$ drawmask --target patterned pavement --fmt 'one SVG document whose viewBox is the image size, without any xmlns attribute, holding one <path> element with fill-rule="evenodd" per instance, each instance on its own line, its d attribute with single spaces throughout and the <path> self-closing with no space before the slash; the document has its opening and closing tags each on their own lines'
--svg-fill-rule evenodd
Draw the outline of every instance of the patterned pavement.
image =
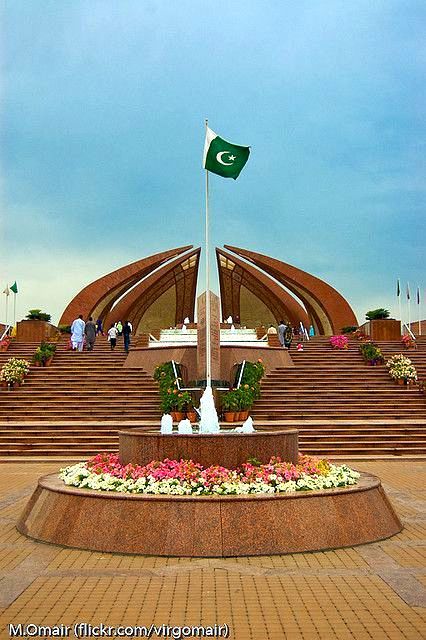
<svg viewBox="0 0 426 640">
<path fill-rule="evenodd" d="M 388 540 L 358 547 L 331 551 L 266 557 L 215 559 L 163 558 L 100 553 L 63 548 L 31 541 L 17 532 L 13 525 L 34 489 L 38 476 L 58 470 L 58 463 L 3 463 L 0 469 L 0 638 L 10 638 L 8 625 L 72 625 L 77 622 L 110 625 L 229 625 L 230 637 L 238 640 L 335 639 L 413 640 L 426 638 L 426 519 L 424 489 L 426 485 L 425 462 L 391 460 L 387 461 L 357 461 L 352 466 L 379 476 L 404 526 L 403 532 Z M 314 521 L 306 526 L 321 526 Z M 69 638 L 75 637 L 71 628 Z"/>
</svg>

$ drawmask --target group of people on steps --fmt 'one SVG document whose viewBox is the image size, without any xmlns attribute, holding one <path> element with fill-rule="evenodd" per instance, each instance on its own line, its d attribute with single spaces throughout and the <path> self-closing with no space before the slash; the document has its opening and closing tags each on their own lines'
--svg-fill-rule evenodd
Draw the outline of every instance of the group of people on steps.
<svg viewBox="0 0 426 640">
<path fill-rule="evenodd" d="M 71 326 L 71 335 L 70 344 L 73 351 L 83 351 L 85 346 L 87 351 L 93 351 L 97 335 L 104 335 L 102 320 L 98 319 L 95 324 L 91 316 L 85 323 L 81 314 L 73 322 Z M 107 337 L 112 351 L 114 350 L 117 344 L 117 338 L 123 337 L 124 347 L 125 353 L 129 352 L 132 330 L 132 325 L 127 319 L 123 325 L 121 320 L 111 325 L 107 333 Z"/>
</svg>

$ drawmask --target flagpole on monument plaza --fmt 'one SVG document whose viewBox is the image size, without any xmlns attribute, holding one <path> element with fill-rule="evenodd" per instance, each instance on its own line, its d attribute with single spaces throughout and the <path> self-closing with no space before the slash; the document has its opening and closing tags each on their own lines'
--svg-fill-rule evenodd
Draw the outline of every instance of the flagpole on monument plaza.
<svg viewBox="0 0 426 640">
<path fill-rule="evenodd" d="M 418 333 L 420 337 L 422 335 L 421 322 L 421 301 L 420 292 L 420 288 L 418 285 L 417 290 L 417 295 L 418 315 Z"/>
<path fill-rule="evenodd" d="M 6 293 L 6 289 L 5 291 L 6 298 L 5 305 L 5 323 L 6 327 L 8 323 L 8 301 L 9 293 Z"/>
<path fill-rule="evenodd" d="M 400 322 L 401 332 L 401 336 L 403 333 L 403 326 L 402 311 L 401 296 L 400 281 L 398 277 L 397 282 L 397 294 L 399 310 Z"/>
<path fill-rule="evenodd" d="M 211 350 L 210 321 L 210 284 L 209 261 L 209 172 L 206 168 L 205 193 L 205 252 L 206 258 L 205 262 L 206 274 L 205 278 L 206 286 L 206 355 L 206 385 L 207 387 L 211 386 Z M 208 123 L 208 119 L 205 120 L 206 131 L 207 133 Z"/>
</svg>

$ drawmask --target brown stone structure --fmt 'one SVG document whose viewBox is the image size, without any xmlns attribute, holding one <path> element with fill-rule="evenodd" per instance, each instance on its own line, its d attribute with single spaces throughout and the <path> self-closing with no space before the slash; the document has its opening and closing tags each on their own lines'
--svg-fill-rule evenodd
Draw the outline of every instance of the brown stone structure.
<svg viewBox="0 0 426 640">
<path fill-rule="evenodd" d="M 89 490 L 65 486 L 55 473 L 42 477 L 16 525 L 19 532 L 40 541 L 71 547 L 109 552 L 167 556 L 216 557 L 270 555 L 346 547 L 385 539 L 401 531 L 402 525 L 389 502 L 378 478 L 364 472 L 355 486 L 319 491 L 303 491 L 287 494 L 273 494 L 213 496 L 188 496 L 142 495 Z"/>
<path fill-rule="evenodd" d="M 343 326 L 357 325 L 356 317 L 346 300 L 334 289 L 322 280 L 288 264 L 259 253 L 225 245 L 228 250 L 216 249 L 219 275 L 222 310 L 222 318 L 232 316 L 235 321 L 249 326 L 258 320 L 266 324 L 284 319 L 297 327 L 301 321 L 306 328 L 312 323 L 317 334 L 329 335 L 340 332 Z M 60 320 L 60 324 L 69 324 L 80 314 L 103 319 L 105 326 L 126 319 L 132 321 L 134 333 L 156 330 L 172 325 L 179 325 L 186 316 L 194 322 L 195 310 L 195 300 L 200 253 L 200 249 L 189 245 L 153 255 L 116 270 L 88 285 L 69 303 Z M 202 352 L 203 331 L 199 331 L 198 337 Z M 202 303 L 197 313 L 202 324 Z"/>
<path fill-rule="evenodd" d="M 305 327 L 309 327 L 310 321 L 308 315 L 302 306 L 270 277 L 253 266 L 244 262 L 237 257 L 222 249 L 216 249 L 222 305 L 222 314 L 223 318 L 230 316 L 241 319 L 246 324 L 241 312 L 241 288 L 245 286 L 255 297 L 259 298 L 272 313 L 274 318 L 277 323 L 282 319 L 288 320 L 294 326 L 298 326 L 301 321 Z"/>
<path fill-rule="evenodd" d="M 274 455 L 293 464 L 298 464 L 298 429 L 288 429 L 280 431 L 268 432 L 257 431 L 252 433 L 239 433 L 222 431 L 218 434 L 192 434 L 186 435 L 177 433 L 164 435 L 159 433 L 157 424 L 152 426 L 155 431 L 149 432 L 145 429 L 134 429 L 119 431 L 119 452 L 121 464 L 135 463 L 143 466 L 154 460 L 162 460 L 166 459 L 175 460 L 194 460 L 206 467 L 217 465 L 232 469 L 240 467 L 251 458 L 255 458 L 263 464 L 267 464 Z"/>
<path fill-rule="evenodd" d="M 354 313 L 347 301 L 330 285 L 318 278 L 300 269 L 265 255 L 232 246 L 224 245 L 227 249 L 244 258 L 274 278 L 300 299 L 305 306 L 317 334 L 329 335 L 341 332 L 342 327 L 358 325 L 358 323 Z"/>
<path fill-rule="evenodd" d="M 76 295 L 66 308 L 61 317 L 59 324 L 66 325 L 71 324 L 80 313 L 85 317 L 91 316 L 95 319 L 99 318 L 105 320 L 114 303 L 133 286 L 167 261 L 191 249 L 192 245 L 186 246 L 159 253 L 122 267 L 102 277 L 88 285 Z"/>
<path fill-rule="evenodd" d="M 221 364 L 220 359 L 220 308 L 218 296 L 210 291 L 210 329 L 211 351 L 211 375 L 213 380 L 220 379 Z M 198 344 L 197 353 L 197 361 L 198 379 L 206 379 L 206 359 L 207 355 L 206 334 L 206 291 L 198 299 L 197 311 L 198 315 L 198 323 L 197 340 Z"/>
<path fill-rule="evenodd" d="M 175 295 L 175 304 L 174 325 L 182 323 L 185 317 L 194 318 L 195 300 L 200 250 L 198 248 L 183 256 L 179 256 L 148 276 L 119 301 L 109 313 L 105 321 L 106 327 L 120 320 L 128 320 L 132 323 L 135 334 L 137 332 L 144 314 L 165 292 L 174 287 Z"/>
</svg>

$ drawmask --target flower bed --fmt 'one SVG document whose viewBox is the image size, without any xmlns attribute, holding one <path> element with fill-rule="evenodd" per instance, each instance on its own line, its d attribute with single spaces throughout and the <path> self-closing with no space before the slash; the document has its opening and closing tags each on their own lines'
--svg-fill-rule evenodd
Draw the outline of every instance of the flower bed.
<svg viewBox="0 0 426 640">
<path fill-rule="evenodd" d="M 335 335 L 330 338 L 329 342 L 331 346 L 335 349 L 344 350 L 344 349 L 348 349 L 348 342 L 349 342 L 348 338 L 344 335 Z"/>
<path fill-rule="evenodd" d="M 232 470 L 217 466 L 205 468 L 191 460 L 173 460 L 153 461 L 144 466 L 129 464 L 125 466 L 121 465 L 117 454 L 101 453 L 87 461 L 61 469 L 59 477 L 66 485 L 101 491 L 109 491 L 125 493 L 164 495 L 231 495 L 289 493 L 300 491 L 332 489 L 356 484 L 360 474 L 345 465 L 336 466 L 325 460 L 321 460 L 308 456 L 299 456 L 299 464 L 295 465 L 281 461 L 280 458 L 271 458 L 270 462 L 264 465 L 248 462 L 239 469 Z"/>
</svg>

